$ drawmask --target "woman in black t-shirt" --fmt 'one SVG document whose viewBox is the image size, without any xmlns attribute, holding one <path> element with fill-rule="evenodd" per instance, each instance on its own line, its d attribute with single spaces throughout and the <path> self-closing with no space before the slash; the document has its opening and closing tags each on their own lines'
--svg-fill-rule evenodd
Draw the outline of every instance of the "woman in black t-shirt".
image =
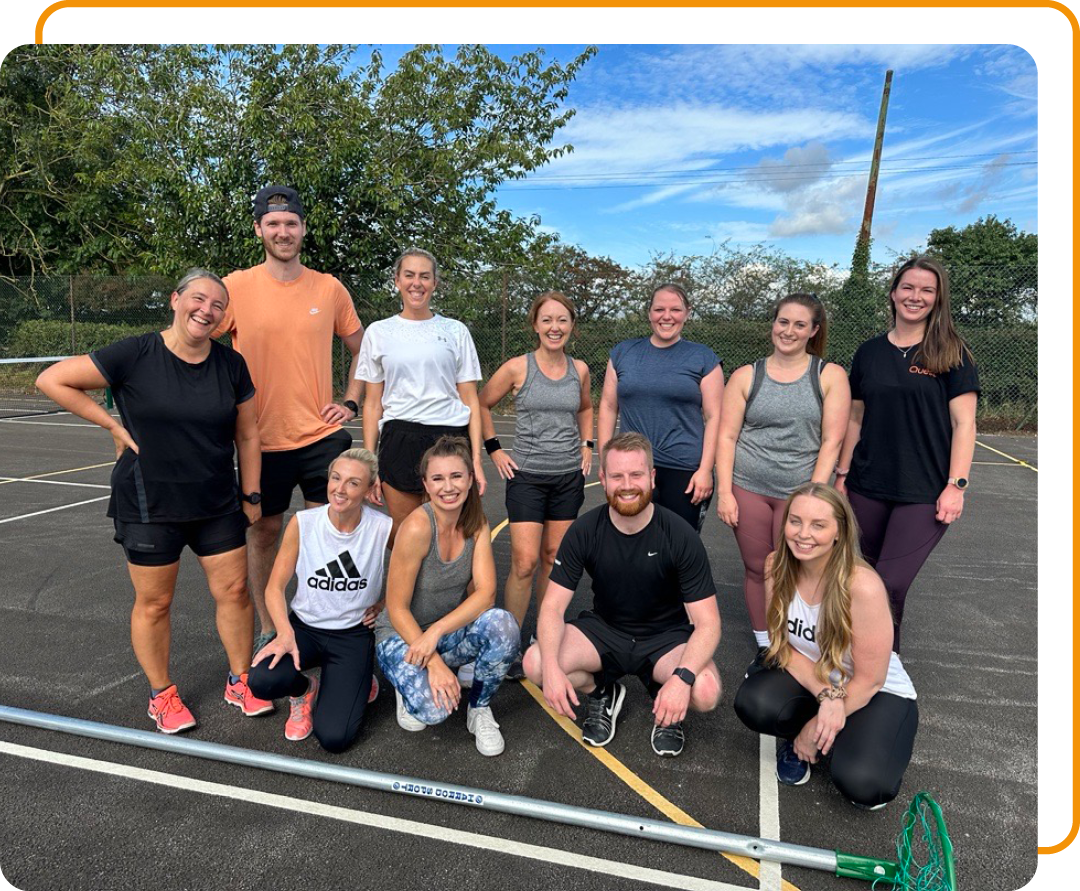
<svg viewBox="0 0 1080 891">
<path fill-rule="evenodd" d="M 889 290 L 892 330 L 863 343 L 854 354 L 850 378 L 853 406 L 836 473 L 836 487 L 847 494 L 859 522 L 862 552 L 885 582 L 893 612 L 895 652 L 899 652 L 901 620 L 908 588 L 949 525 L 961 516 L 976 439 L 975 418 L 979 380 L 973 357 L 955 330 L 950 310 L 948 276 L 941 264 L 924 257 L 912 257 L 897 270 Z"/>
<path fill-rule="evenodd" d="M 219 276 L 194 268 L 180 282 L 172 295 L 173 322 L 165 331 L 130 337 L 95 352 L 63 360 L 40 374 L 36 385 L 62 407 L 110 431 L 117 451 L 108 515 L 114 519 L 116 541 L 124 546 L 136 598 L 130 622 L 133 648 L 151 686 L 148 712 L 162 732 L 173 733 L 195 726 L 195 719 L 180 699 L 169 673 L 170 613 L 181 553 L 186 544 L 194 551 L 205 572 L 216 606 L 217 629 L 229 660 L 229 674 L 223 698 L 249 716 L 273 711 L 273 704 L 253 697 L 246 685 L 253 639 L 253 615 L 246 582 L 246 527 L 260 517 L 258 485 L 261 461 L 252 382 L 242 355 L 210 339 L 224 315 L 229 295 Z M 108 386 L 114 391 L 119 421 L 84 392 Z M 242 497 L 233 466 L 234 445 L 239 458 Z"/>
</svg>

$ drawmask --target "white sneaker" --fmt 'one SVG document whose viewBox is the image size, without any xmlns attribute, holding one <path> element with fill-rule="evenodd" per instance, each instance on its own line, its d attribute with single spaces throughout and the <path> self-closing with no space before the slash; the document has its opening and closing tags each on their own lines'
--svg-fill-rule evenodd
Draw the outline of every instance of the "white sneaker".
<svg viewBox="0 0 1080 891">
<path fill-rule="evenodd" d="M 472 685 L 474 680 L 475 662 L 470 662 L 459 667 L 457 673 L 457 677 L 462 688 L 469 689 Z"/>
<path fill-rule="evenodd" d="M 424 730 L 427 726 L 408 712 L 400 692 L 395 689 L 396 703 L 396 712 L 397 722 L 402 729 L 412 732 L 416 732 Z"/>
<path fill-rule="evenodd" d="M 475 736 L 477 751 L 484 756 L 497 756 L 505 750 L 505 742 L 490 707 L 474 708 L 469 706 L 467 716 L 467 729 Z"/>
</svg>

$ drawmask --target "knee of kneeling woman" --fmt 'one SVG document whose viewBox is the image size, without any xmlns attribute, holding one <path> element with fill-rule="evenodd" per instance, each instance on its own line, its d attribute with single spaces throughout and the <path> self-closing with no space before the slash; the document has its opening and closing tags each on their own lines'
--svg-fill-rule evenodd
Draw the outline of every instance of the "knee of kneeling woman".
<svg viewBox="0 0 1080 891">
<path fill-rule="evenodd" d="M 862 808 L 872 808 L 891 802 L 897 795 L 898 789 L 886 788 L 880 772 L 871 763 L 838 763 L 834 760 L 831 766 L 831 774 L 834 785 L 852 804 Z"/>
<path fill-rule="evenodd" d="M 520 639 L 520 628 L 513 614 L 503 608 L 491 608 L 483 613 L 476 621 L 485 636 L 490 639 L 504 641 L 512 643 L 516 646 Z"/>
<path fill-rule="evenodd" d="M 768 722 L 767 718 L 766 697 L 760 695 L 755 684 L 751 683 L 753 676 L 743 681 L 735 695 L 733 706 L 735 712 L 744 725 L 751 729 L 759 732 Z"/>
</svg>

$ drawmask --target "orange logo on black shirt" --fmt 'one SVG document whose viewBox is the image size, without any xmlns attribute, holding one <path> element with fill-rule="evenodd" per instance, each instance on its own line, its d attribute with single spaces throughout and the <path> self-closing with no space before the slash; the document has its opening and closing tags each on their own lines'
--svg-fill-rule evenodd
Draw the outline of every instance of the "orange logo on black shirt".
<svg viewBox="0 0 1080 891">
<path fill-rule="evenodd" d="M 937 377 L 937 374 L 933 372 L 913 364 L 909 368 L 909 373 L 915 374 L 919 374 L 932 377 Z"/>
</svg>

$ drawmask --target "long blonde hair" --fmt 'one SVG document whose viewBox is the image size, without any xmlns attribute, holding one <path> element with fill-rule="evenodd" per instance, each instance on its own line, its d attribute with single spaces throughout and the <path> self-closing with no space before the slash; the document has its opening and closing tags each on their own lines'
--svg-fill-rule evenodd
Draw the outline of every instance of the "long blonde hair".
<svg viewBox="0 0 1080 891">
<path fill-rule="evenodd" d="M 856 566 L 866 566 L 859 548 L 857 522 L 847 498 L 829 485 L 810 482 L 797 487 L 787 499 L 782 518 L 780 541 L 773 555 L 768 577 L 772 585 L 772 596 L 766 617 L 770 643 L 765 659 L 780 667 L 786 667 L 792 654 L 788 634 L 788 612 L 795 593 L 802 563 L 792 555 L 784 536 L 793 501 L 801 495 L 817 498 L 829 504 L 838 525 L 837 539 L 827 562 L 822 580 L 822 598 L 815 638 L 822 654 L 815 667 L 815 675 L 825 684 L 833 670 L 838 670 L 843 680 L 848 680 L 842 659 L 850 650 L 852 639 L 851 603 L 851 577 Z"/>
</svg>

